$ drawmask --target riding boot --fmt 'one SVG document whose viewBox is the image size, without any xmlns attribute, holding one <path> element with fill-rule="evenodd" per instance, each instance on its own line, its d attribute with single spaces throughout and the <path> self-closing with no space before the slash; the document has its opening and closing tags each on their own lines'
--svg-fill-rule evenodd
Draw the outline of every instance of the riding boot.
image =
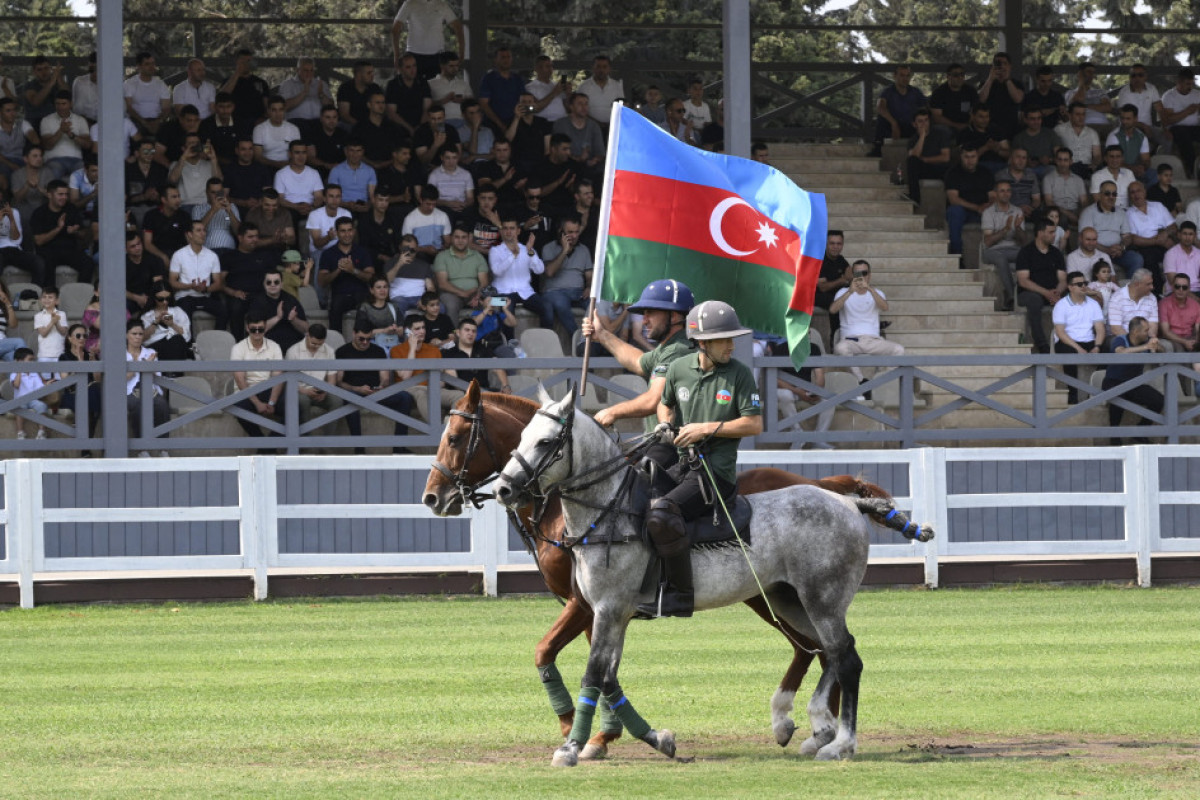
<svg viewBox="0 0 1200 800">
<path fill-rule="evenodd" d="M 647 527 L 659 556 L 663 559 L 667 580 L 661 585 L 654 602 L 647 604 L 639 604 L 636 617 L 642 619 L 650 619 L 662 616 L 691 616 L 694 597 L 690 556 L 690 547 L 679 505 L 666 498 L 659 498 L 652 501 L 647 520 Z"/>
</svg>

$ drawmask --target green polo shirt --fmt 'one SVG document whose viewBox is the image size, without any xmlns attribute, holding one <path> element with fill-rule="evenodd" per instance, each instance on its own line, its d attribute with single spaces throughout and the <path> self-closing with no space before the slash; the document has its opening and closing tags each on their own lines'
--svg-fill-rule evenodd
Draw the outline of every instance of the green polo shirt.
<svg viewBox="0 0 1200 800">
<path fill-rule="evenodd" d="M 458 289 L 466 291 L 473 291 L 479 287 L 478 274 L 487 273 L 489 268 L 487 262 L 481 254 L 473 250 L 468 250 L 467 254 L 461 258 L 454 255 L 452 250 L 447 249 L 438 253 L 434 261 L 433 268 L 435 273 L 440 272 L 446 273 L 448 281 Z"/>
<path fill-rule="evenodd" d="M 650 351 L 643 354 L 639 359 L 639 365 L 648 383 L 654 378 L 665 378 L 668 369 L 672 363 L 681 357 L 697 352 L 694 343 L 686 337 L 685 333 L 682 329 L 673 335 Z M 657 425 L 656 415 L 652 414 L 644 419 L 645 432 L 652 432 Z"/>
<path fill-rule="evenodd" d="M 734 358 L 724 365 L 715 365 L 713 370 L 705 372 L 700 367 L 698 352 L 673 362 L 668 370 L 661 402 L 675 411 L 679 426 L 700 422 L 728 422 L 744 417 L 762 415 L 761 402 L 756 382 L 749 367 Z M 713 474 L 731 483 L 735 483 L 738 439 L 714 437 L 708 440 L 705 454 Z"/>
</svg>

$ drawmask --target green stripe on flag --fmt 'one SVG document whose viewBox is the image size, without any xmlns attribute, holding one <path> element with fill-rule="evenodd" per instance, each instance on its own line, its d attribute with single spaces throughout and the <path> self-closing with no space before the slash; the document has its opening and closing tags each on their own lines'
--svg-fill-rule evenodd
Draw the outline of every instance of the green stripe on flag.
<svg viewBox="0 0 1200 800">
<path fill-rule="evenodd" d="M 790 356 L 795 368 L 799 370 L 803 365 L 810 353 L 809 333 L 812 316 L 805 312 L 789 310 L 786 315 L 786 336 L 788 343 Z"/>
<path fill-rule="evenodd" d="M 723 300 L 734 307 L 743 326 L 778 335 L 786 335 L 792 326 L 790 318 L 785 322 L 795 279 L 781 270 L 705 254 L 684 248 L 645 240 L 610 236 L 607 245 L 602 297 L 619 302 L 635 303 L 645 285 L 660 279 L 673 279 L 684 282 L 693 292 L 697 303 L 707 300 Z M 810 314 L 791 312 L 804 319 L 805 338 Z"/>
</svg>

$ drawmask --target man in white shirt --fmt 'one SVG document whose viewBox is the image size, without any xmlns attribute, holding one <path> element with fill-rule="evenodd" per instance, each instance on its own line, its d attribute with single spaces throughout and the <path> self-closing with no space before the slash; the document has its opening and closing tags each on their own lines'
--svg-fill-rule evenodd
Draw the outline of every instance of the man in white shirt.
<svg viewBox="0 0 1200 800">
<path fill-rule="evenodd" d="M 301 57 L 297 63 L 296 74 L 283 81 L 279 88 L 279 94 L 284 100 L 287 119 L 298 125 L 315 125 L 320 116 L 322 108 L 327 105 L 334 105 L 335 101 L 327 83 L 316 75 L 315 61 L 309 57 Z"/>
<path fill-rule="evenodd" d="M 1154 277 L 1154 292 L 1157 297 L 1162 294 L 1164 283 L 1162 263 L 1167 250 L 1175 244 L 1177 237 L 1177 227 L 1171 214 L 1161 203 L 1147 200 L 1145 185 L 1135 181 L 1128 188 L 1129 205 L 1127 212 L 1128 223 L 1132 237 L 1131 249 L 1143 257 L 1143 267 L 1151 271 Z"/>
<path fill-rule="evenodd" d="M 65 90 L 61 90 L 56 93 L 54 101 L 55 112 L 43 118 L 40 124 L 40 132 L 46 166 L 54 172 L 55 177 L 65 177 L 83 166 L 83 151 L 90 148 L 89 127 L 86 119 L 72 110 L 71 92 Z"/>
<path fill-rule="evenodd" d="M 304 338 L 289 348 L 285 355 L 285 360 L 294 361 L 311 360 L 318 361 L 335 359 L 335 352 L 327 342 L 327 327 L 322 323 L 313 323 L 309 328 Z M 297 389 L 301 420 L 306 421 L 314 417 L 313 408 L 317 408 L 326 413 L 340 407 L 343 403 L 342 399 L 328 393 L 323 389 L 304 383 L 299 383 Z M 304 374 L 318 380 L 332 383 L 336 373 L 324 370 L 304 370 Z"/>
<path fill-rule="evenodd" d="M 511 215 L 504 214 L 501 223 L 501 242 L 488 252 L 488 263 L 494 278 L 493 285 L 499 295 L 509 297 L 514 304 L 519 303 L 541 320 L 545 319 L 546 313 L 545 300 L 532 288 L 532 275 L 545 273 L 545 265 L 534 249 L 535 236 L 531 233 L 526 243 L 522 244 L 518 241 L 521 230 L 519 221 Z"/>
<path fill-rule="evenodd" d="M 1106 335 L 1106 325 L 1100 305 L 1085 294 L 1088 281 L 1083 272 L 1071 271 L 1067 276 L 1068 294 L 1054 305 L 1052 316 L 1054 331 L 1054 352 L 1065 354 L 1096 354 L 1100 352 Z M 1078 365 L 1064 365 L 1063 372 L 1071 378 L 1078 378 Z M 1075 405 L 1078 401 L 1078 389 L 1072 386 L 1068 390 L 1068 404 Z"/>
<path fill-rule="evenodd" d="M 89 56 L 87 73 L 76 78 L 72 83 L 72 102 L 74 111 L 92 123 L 98 119 L 99 109 L 99 92 L 96 80 L 96 73 L 97 67 L 96 54 L 94 50 Z"/>
<path fill-rule="evenodd" d="M 624 100 L 624 91 L 622 81 L 610 78 L 611 62 L 607 55 L 597 55 L 593 62 L 592 77 L 582 82 L 576 91 L 588 97 L 589 102 L 588 113 L 601 127 L 603 132 L 607 134 L 612 104 L 618 100 Z"/>
<path fill-rule="evenodd" d="M 1164 127 L 1168 128 L 1184 165 L 1185 172 L 1188 179 L 1195 178 L 1196 143 L 1200 138 L 1200 95 L 1195 88 L 1195 74 L 1191 68 L 1185 67 L 1179 70 L 1176 81 L 1176 86 L 1162 94 L 1160 116 Z"/>
<path fill-rule="evenodd" d="M 247 337 L 236 343 L 231 350 L 230 361 L 280 362 L 284 359 L 280 345 L 265 336 L 266 322 L 261 313 L 247 313 L 246 321 Z M 276 384 L 234 404 L 238 407 L 266 417 L 276 417 L 274 421 L 283 422 L 282 384 Z M 266 369 L 234 371 L 233 376 L 238 392 L 254 387 L 277 375 L 281 371 Z M 261 437 L 265 435 L 261 426 L 237 416 L 238 423 L 250 437 Z"/>
<path fill-rule="evenodd" d="M 534 96 L 536 100 L 534 107 L 536 115 L 551 123 L 568 115 L 565 100 L 571 95 L 571 87 L 565 75 L 558 81 L 553 80 L 554 63 L 550 56 L 542 54 L 538 56 L 535 62 L 535 79 L 526 84 L 526 91 Z"/>
<path fill-rule="evenodd" d="M 447 214 L 436 206 L 439 198 L 439 192 L 435 186 L 425 185 L 421 190 L 419 206 L 406 216 L 402 225 L 402 235 L 414 235 L 418 243 L 417 251 L 428 260 L 433 260 L 440 251 L 450 246 L 450 239 L 452 231 L 452 225 Z"/>
<path fill-rule="evenodd" d="M 1104 167 L 1098 170 L 1091 176 L 1090 189 L 1094 201 L 1099 201 L 1101 186 L 1106 182 L 1114 182 L 1117 187 L 1117 207 L 1123 209 L 1128 208 L 1128 190 L 1131 184 L 1137 179 L 1131 170 L 1123 166 L 1123 152 L 1120 146 L 1116 144 L 1106 146 L 1104 153 Z"/>
<path fill-rule="evenodd" d="M 168 174 L 168 182 L 179 187 L 183 209 L 189 213 L 192 207 L 206 202 L 206 188 L 208 179 L 224 177 L 211 145 L 207 144 L 201 145 L 199 134 L 189 133 L 184 136 L 183 154 L 180 159 L 172 165 Z"/>
<path fill-rule="evenodd" d="M 1151 336 L 1157 337 L 1159 328 L 1158 299 L 1153 293 L 1153 277 L 1150 271 L 1141 267 L 1133 272 L 1128 283 L 1112 294 L 1108 306 L 1108 324 L 1110 333 L 1114 337 L 1128 335 L 1130 321 L 1135 317 L 1143 317 L 1149 323 Z"/>
<path fill-rule="evenodd" d="M 184 106 L 191 105 L 197 109 L 201 121 L 211 116 L 214 112 L 216 89 L 215 85 L 206 80 L 206 66 L 200 58 L 192 58 L 187 63 L 185 80 L 176 85 L 172 93 L 172 104 L 177 117 Z"/>
<path fill-rule="evenodd" d="M 1078 243 L 1079 247 L 1067 255 L 1066 262 L 1068 272 L 1078 271 L 1088 276 L 1093 276 L 1093 268 L 1097 261 L 1102 261 L 1112 266 L 1112 259 L 1097 247 L 1098 241 L 1098 235 L 1096 229 L 1089 227 L 1085 227 L 1079 231 Z"/>
<path fill-rule="evenodd" d="M 268 100 L 268 119 L 253 128 L 253 138 L 256 160 L 263 164 L 276 169 L 284 168 L 288 163 L 288 148 L 291 142 L 300 140 L 302 137 L 296 125 L 286 120 L 286 103 L 282 96 L 272 95 Z"/>
<path fill-rule="evenodd" d="M 1161 144 L 1163 140 L 1162 130 L 1153 126 L 1153 114 L 1157 112 L 1161 118 L 1162 105 L 1159 91 L 1154 85 L 1147 82 L 1147 68 L 1141 64 L 1134 64 L 1130 69 L 1129 83 L 1120 90 L 1115 104 L 1119 108 L 1129 104 L 1138 108 L 1137 124 L 1146 136 L 1157 144 Z"/>
<path fill-rule="evenodd" d="M 341 207 L 342 197 L 342 190 L 339 185 L 331 184 L 325 188 L 323 206 L 315 209 L 308 215 L 305 227 L 310 238 L 311 253 L 314 260 L 319 261 L 321 254 L 336 244 L 336 222 L 340 218 L 353 216 L 349 211 Z"/>
<path fill-rule="evenodd" d="M 128 115 L 143 132 L 150 135 L 156 135 L 160 125 L 171 112 L 171 90 L 156 74 L 157 68 L 154 56 L 147 52 L 141 52 L 136 56 L 137 74 L 124 81 L 124 94 Z"/>
<path fill-rule="evenodd" d="M 1069 120 L 1056 126 L 1055 132 L 1064 146 L 1071 150 L 1073 159 L 1071 169 L 1086 181 L 1101 161 L 1101 152 L 1099 136 L 1094 129 L 1086 125 L 1087 107 L 1082 103 L 1076 102 L 1069 105 Z"/>
<path fill-rule="evenodd" d="M 880 337 L 880 313 L 889 309 L 885 294 L 870 284 L 870 264 L 863 259 L 852 263 L 852 286 L 840 288 L 829 310 L 831 314 L 840 314 L 841 339 L 834 344 L 834 352 L 838 355 L 873 355 L 896 356 L 904 353 L 903 346 Z M 865 380 L 864 370 L 857 366 L 849 369 L 861 383 Z M 868 368 L 873 375 L 876 368 Z"/>
<path fill-rule="evenodd" d="M 439 194 L 438 205 L 445 210 L 454 219 L 461 215 L 466 209 L 474 203 L 474 182 L 470 172 L 458 166 L 459 156 L 457 149 L 450 145 L 443 145 L 438 155 L 442 165 L 430 171 L 427 181 L 428 185 L 436 187 Z"/>
<path fill-rule="evenodd" d="M 213 315 L 216 330 L 225 330 L 227 325 L 227 313 L 220 295 L 222 283 L 221 268 L 217 254 L 203 245 L 208 234 L 202 220 L 194 220 L 186 236 L 187 244 L 172 255 L 169 268 L 169 283 L 177 298 L 177 305 L 187 313 L 191 326 L 195 328 L 194 312 L 203 310 Z"/>
<path fill-rule="evenodd" d="M 461 60 L 464 52 L 464 32 L 461 20 L 457 19 L 445 0 L 404 0 L 393 21 L 391 32 L 395 69 L 399 69 L 402 53 L 410 53 L 416 56 L 418 71 L 421 77 L 428 80 L 436 75 L 439 69 L 438 54 L 445 50 L 445 28 L 449 27 L 455 35 L 457 44 L 456 53 Z M 399 45 L 400 34 L 407 28 L 406 50 L 401 51 Z"/>
<path fill-rule="evenodd" d="M 428 82 L 433 105 L 441 105 L 445 112 L 445 122 L 459 130 L 461 139 L 464 131 L 463 117 L 460 104 L 474 95 L 465 72 L 460 70 L 461 62 L 457 54 L 448 50 L 439 55 L 440 70 L 438 75 Z"/>
<path fill-rule="evenodd" d="M 273 188 L 280 194 L 280 205 L 292 212 L 294 218 L 306 218 L 315 207 L 321 206 L 324 202 L 324 185 L 319 174 L 316 170 L 306 165 L 309 144 L 303 141 L 293 141 L 288 145 L 289 164 L 276 173 Z"/>
</svg>

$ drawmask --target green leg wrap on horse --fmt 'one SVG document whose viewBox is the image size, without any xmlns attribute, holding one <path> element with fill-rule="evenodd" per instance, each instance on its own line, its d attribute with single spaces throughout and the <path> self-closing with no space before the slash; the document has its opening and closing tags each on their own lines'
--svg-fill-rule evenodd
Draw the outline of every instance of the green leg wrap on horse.
<svg viewBox="0 0 1200 800">
<path fill-rule="evenodd" d="M 619 717 L 613 712 L 609 703 L 604 698 L 600 702 L 600 709 L 601 721 L 600 726 L 603 733 L 611 735 L 618 735 L 622 732 L 623 726 Z"/>
<path fill-rule="evenodd" d="M 560 716 L 569 713 L 575 707 L 572 699 L 555 664 L 550 664 L 539 668 L 539 676 L 549 697 L 550 704 L 555 714 Z"/>
<path fill-rule="evenodd" d="M 582 687 L 576 707 L 576 711 L 572 728 L 568 739 L 581 743 L 586 742 L 590 736 L 593 719 L 596 709 L 597 702 L 601 691 L 595 687 Z"/>
<path fill-rule="evenodd" d="M 632 736 L 641 739 L 651 731 L 651 727 L 634 708 L 621 690 L 611 695 L 606 695 L 605 699 L 612 711 Z"/>
</svg>

